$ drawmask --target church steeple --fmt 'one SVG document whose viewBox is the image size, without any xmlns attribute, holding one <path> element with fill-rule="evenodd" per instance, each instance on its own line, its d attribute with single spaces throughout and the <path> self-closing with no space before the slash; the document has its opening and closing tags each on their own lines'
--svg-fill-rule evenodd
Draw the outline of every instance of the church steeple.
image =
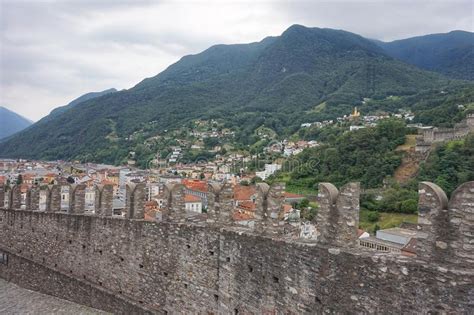
<svg viewBox="0 0 474 315">
<path fill-rule="evenodd" d="M 354 109 L 350 116 L 352 120 L 353 119 L 356 119 L 360 117 L 360 113 L 357 108 L 358 107 L 354 107 Z"/>
</svg>

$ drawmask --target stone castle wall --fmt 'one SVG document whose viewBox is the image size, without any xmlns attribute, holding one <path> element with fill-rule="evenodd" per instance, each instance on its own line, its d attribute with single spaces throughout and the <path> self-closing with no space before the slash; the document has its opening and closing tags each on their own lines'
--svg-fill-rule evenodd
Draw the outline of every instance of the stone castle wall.
<svg viewBox="0 0 474 315">
<path fill-rule="evenodd" d="M 465 120 L 460 123 L 455 125 L 454 128 L 442 128 L 432 127 L 428 129 L 420 129 L 417 138 L 417 143 L 416 150 L 420 152 L 426 152 L 432 144 L 447 141 L 461 139 L 474 130 L 474 114 L 468 114 Z"/>
<path fill-rule="evenodd" d="M 209 185 L 209 213 L 199 220 L 183 211 L 181 185 L 167 187 L 167 212 L 161 222 L 144 221 L 141 200 L 143 187 L 138 185 L 128 188 L 127 207 L 123 217 L 112 216 L 108 208 L 108 192 L 103 188 L 96 207 L 97 213 L 78 212 L 75 206 L 82 198 L 82 189 L 69 189 L 73 194 L 71 212 L 40 211 L 30 203 L 28 210 L 22 210 L 13 189 L 0 188 L 0 202 L 6 194 L 12 201 L 10 209 L 0 209 L 0 252 L 8 255 L 8 263 L 0 263 L 0 277 L 33 289 L 117 313 L 221 314 L 346 313 L 422 313 L 433 312 L 472 313 L 474 309 L 474 232 L 474 181 L 458 187 L 449 201 L 440 188 L 431 183 L 420 183 L 420 227 L 428 236 L 419 242 L 419 256 L 414 258 L 371 252 L 355 246 L 359 204 L 359 185 L 352 183 L 338 189 L 327 182 L 320 185 L 318 199 L 321 206 L 316 223 L 319 236 L 316 242 L 285 235 L 286 226 L 273 222 L 281 202 L 282 186 L 260 187 L 257 208 L 261 217 L 252 227 L 245 228 L 234 225 L 230 216 L 232 195 L 228 185 Z"/>
</svg>

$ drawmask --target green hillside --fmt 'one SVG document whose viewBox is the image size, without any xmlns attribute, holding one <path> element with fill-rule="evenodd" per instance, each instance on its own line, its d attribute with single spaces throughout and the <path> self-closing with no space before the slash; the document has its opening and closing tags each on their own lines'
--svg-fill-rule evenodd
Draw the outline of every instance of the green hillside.
<svg viewBox="0 0 474 315">
<path fill-rule="evenodd" d="M 391 56 L 400 60 L 427 70 L 439 72 L 453 78 L 459 79 L 474 80 L 474 33 L 463 31 L 452 31 L 452 32 L 441 34 L 433 34 L 394 41 L 386 43 L 377 41 L 376 43 L 381 47 Z"/>
<path fill-rule="evenodd" d="M 244 144 L 251 144 L 249 138 L 256 128 L 264 124 L 277 132 L 280 136 L 293 134 L 302 122 L 337 116 L 360 104 L 363 98 L 384 99 L 391 95 L 414 95 L 420 91 L 438 89 L 458 83 L 452 82 L 434 73 L 423 71 L 387 56 L 382 49 L 372 42 L 358 35 L 339 30 L 312 28 L 294 25 L 278 37 L 271 37 L 252 44 L 214 46 L 199 54 L 185 57 L 155 77 L 146 79 L 131 89 L 108 94 L 82 103 L 50 119 L 45 123 L 39 123 L 0 144 L 0 156 L 46 159 L 76 159 L 112 163 L 118 163 L 143 139 L 136 139 L 132 134 L 154 123 L 150 135 L 168 129 L 172 129 L 196 119 L 223 118 L 227 126 L 238 129 L 237 140 Z M 314 107 L 323 102 L 327 105 L 320 111 L 311 111 Z"/>
<path fill-rule="evenodd" d="M 418 180 L 423 181 L 430 181 L 434 182 L 444 189 L 449 194 L 453 192 L 457 187 L 463 183 L 474 180 L 474 134 L 470 133 L 465 139 L 447 142 L 440 145 L 431 153 L 427 161 L 422 163 Z"/>
</svg>

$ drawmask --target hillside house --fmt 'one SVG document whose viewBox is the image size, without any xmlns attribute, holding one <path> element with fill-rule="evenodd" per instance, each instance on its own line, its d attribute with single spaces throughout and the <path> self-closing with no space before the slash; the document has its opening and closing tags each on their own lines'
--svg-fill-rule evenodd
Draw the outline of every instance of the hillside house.
<svg viewBox="0 0 474 315">
<path fill-rule="evenodd" d="M 198 197 L 194 195 L 186 194 L 184 200 L 185 198 L 185 210 L 191 212 L 203 213 L 202 212 L 202 203 L 201 198 Z"/>
</svg>

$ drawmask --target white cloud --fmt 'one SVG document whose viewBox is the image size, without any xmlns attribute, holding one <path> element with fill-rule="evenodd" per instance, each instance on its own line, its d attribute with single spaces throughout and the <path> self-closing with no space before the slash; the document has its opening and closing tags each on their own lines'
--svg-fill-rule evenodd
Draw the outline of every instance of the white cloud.
<svg viewBox="0 0 474 315">
<path fill-rule="evenodd" d="M 50 112 L 54 107 L 66 104 L 73 99 L 85 93 L 114 87 L 118 89 L 131 87 L 146 77 L 154 76 L 184 55 L 197 53 L 212 45 L 222 43 L 230 44 L 258 41 L 267 36 L 280 34 L 288 27 L 295 23 L 318 27 L 328 27 L 348 30 L 368 37 L 387 40 L 435 32 L 445 32 L 455 29 L 473 30 L 472 2 L 468 1 L 353 1 L 169 1 L 118 1 L 114 0 L 78 1 L 12 1 L 0 0 L 0 104 L 9 108 L 29 118 L 36 120 Z"/>
</svg>

